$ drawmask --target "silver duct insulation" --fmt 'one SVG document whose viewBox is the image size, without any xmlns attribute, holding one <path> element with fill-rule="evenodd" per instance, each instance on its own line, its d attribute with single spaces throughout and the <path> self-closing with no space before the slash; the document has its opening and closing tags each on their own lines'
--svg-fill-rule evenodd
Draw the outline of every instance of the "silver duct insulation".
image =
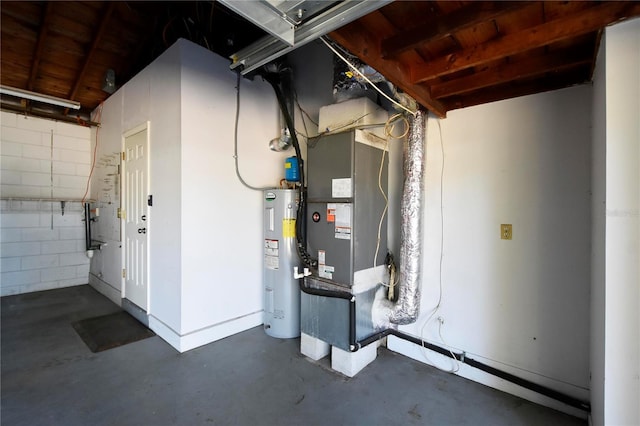
<svg viewBox="0 0 640 426">
<path fill-rule="evenodd" d="M 422 243 L 423 226 L 422 222 L 423 212 L 423 181 L 426 160 L 425 155 L 425 125 L 426 113 L 420 109 L 411 121 L 411 127 L 407 142 L 404 146 L 403 161 L 403 172 L 404 176 L 401 206 L 400 279 L 398 299 L 389 316 L 390 323 L 402 325 L 414 323 L 419 315 L 421 292 Z"/>
</svg>

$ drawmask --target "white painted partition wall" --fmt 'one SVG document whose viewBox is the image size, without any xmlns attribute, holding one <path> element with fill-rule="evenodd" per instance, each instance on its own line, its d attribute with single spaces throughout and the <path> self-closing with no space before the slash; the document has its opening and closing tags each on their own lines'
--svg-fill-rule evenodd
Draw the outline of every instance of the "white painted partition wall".
<svg viewBox="0 0 640 426">
<path fill-rule="evenodd" d="M 577 87 L 453 111 L 440 124 L 442 134 L 435 118 L 429 120 L 427 134 L 427 159 L 424 245 L 421 314 L 415 325 L 400 327 L 403 331 L 441 345 L 446 342 L 457 352 L 518 376 L 587 401 L 589 396 L 590 142 L 590 110 L 591 86 Z M 585 417 L 585 413 L 462 364 L 457 374 L 530 400 Z M 389 348 L 447 370 L 456 367 L 449 359 L 432 352 L 425 357 L 419 346 L 390 337 Z M 500 224 L 513 224 L 513 240 L 501 240 Z M 442 288 L 442 303 L 433 320 L 425 327 L 425 322 L 438 302 Z M 438 316 L 444 320 L 441 329 L 445 342 L 440 338 Z"/>
<path fill-rule="evenodd" d="M 150 183 L 153 206 L 149 208 L 149 286 L 150 290 L 149 323 L 152 329 L 180 351 L 185 351 L 260 324 L 262 320 L 262 250 L 262 194 L 243 187 L 236 178 L 233 155 L 236 75 L 228 69 L 229 61 L 187 40 L 180 40 L 105 102 L 98 137 L 98 158 L 103 160 L 95 176 L 93 194 L 107 213 L 100 218 L 98 234 L 108 240 L 107 246 L 95 255 L 91 267 L 91 283 L 118 302 L 122 293 L 120 233 L 119 220 L 116 216 L 120 200 L 119 177 L 108 178 L 117 168 L 112 164 L 122 146 L 122 134 L 146 121 L 150 122 Z M 243 78 L 239 133 L 239 159 L 242 176 L 255 186 L 276 186 L 283 173 L 284 158 L 292 153 L 274 153 L 268 150 L 268 141 L 279 135 L 277 103 L 271 87 L 257 77 L 253 82 Z"/>
<path fill-rule="evenodd" d="M 640 18 L 607 28 L 600 46 L 594 77 L 593 126 L 593 244 L 591 324 L 592 425 L 640 425 L 640 110 Z"/>
</svg>

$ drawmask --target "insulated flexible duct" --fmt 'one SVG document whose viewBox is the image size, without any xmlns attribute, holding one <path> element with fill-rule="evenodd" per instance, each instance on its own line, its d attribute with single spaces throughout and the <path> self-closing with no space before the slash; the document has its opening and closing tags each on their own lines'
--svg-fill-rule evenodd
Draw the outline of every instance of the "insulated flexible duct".
<svg viewBox="0 0 640 426">
<path fill-rule="evenodd" d="M 425 166 L 425 111 L 419 110 L 412 119 L 408 140 L 404 146 L 403 165 L 404 178 L 401 205 L 401 216 L 400 279 L 398 299 L 389 315 L 389 319 L 392 323 L 400 325 L 414 323 L 419 316 L 422 255 L 421 255 L 423 227 L 422 223 L 423 209 L 423 181 Z"/>
</svg>

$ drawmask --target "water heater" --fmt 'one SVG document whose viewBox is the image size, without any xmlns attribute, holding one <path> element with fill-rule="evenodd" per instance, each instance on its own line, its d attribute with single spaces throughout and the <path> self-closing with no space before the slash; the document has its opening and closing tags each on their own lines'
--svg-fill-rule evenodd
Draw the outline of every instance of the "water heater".
<svg viewBox="0 0 640 426">
<path fill-rule="evenodd" d="M 264 303 L 264 329 L 269 336 L 280 338 L 294 338 L 300 336 L 300 291 L 298 281 L 293 278 L 293 268 L 297 266 L 302 271 L 296 249 L 296 215 L 298 199 L 298 191 L 293 189 L 271 189 L 263 191 L 264 199 L 264 269 L 263 273 Z"/>
</svg>

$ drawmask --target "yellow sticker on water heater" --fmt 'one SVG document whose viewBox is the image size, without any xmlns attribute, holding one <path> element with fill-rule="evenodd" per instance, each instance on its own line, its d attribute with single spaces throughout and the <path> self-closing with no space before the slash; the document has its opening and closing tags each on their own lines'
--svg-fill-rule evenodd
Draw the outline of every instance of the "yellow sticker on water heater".
<svg viewBox="0 0 640 426">
<path fill-rule="evenodd" d="M 283 239 L 284 238 L 295 238 L 296 234 L 296 219 L 283 219 L 282 226 Z"/>
</svg>

